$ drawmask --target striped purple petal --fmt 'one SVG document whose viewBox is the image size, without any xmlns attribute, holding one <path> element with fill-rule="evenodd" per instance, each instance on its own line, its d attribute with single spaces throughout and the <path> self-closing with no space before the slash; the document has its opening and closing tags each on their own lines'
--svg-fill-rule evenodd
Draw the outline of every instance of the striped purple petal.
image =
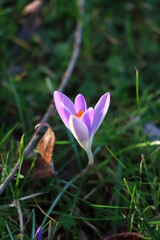
<svg viewBox="0 0 160 240">
<path fill-rule="evenodd" d="M 93 128 L 94 124 L 94 112 L 93 108 L 89 108 L 89 110 L 88 108 L 82 116 L 81 119 L 86 125 L 88 129 L 89 133 L 90 136 L 92 133 Z"/>
<path fill-rule="evenodd" d="M 71 115 L 69 121 L 70 129 L 73 135 L 80 145 L 80 146 L 86 150 L 88 149 L 88 144 L 89 134 L 88 129 L 85 123 L 79 118 L 73 115 Z"/>
<path fill-rule="evenodd" d="M 71 113 L 75 115 L 75 110 L 73 102 L 65 95 L 62 93 L 58 91 L 55 91 L 54 94 L 54 101 L 57 109 L 59 109 L 59 108 L 62 102 L 67 108 L 68 108 Z"/>
<path fill-rule="evenodd" d="M 110 93 L 107 93 L 103 95 L 99 100 L 96 105 L 94 109 L 94 125 L 93 134 L 97 131 L 101 124 L 108 110 L 110 102 Z"/>
<path fill-rule="evenodd" d="M 56 108 L 61 118 L 65 125 L 68 129 L 70 128 L 69 125 L 69 119 L 71 114 L 75 114 L 74 105 L 72 101 L 67 97 L 63 94 L 57 91 L 55 91 L 54 94 L 54 99 Z"/>
<path fill-rule="evenodd" d="M 85 112 L 87 108 L 87 105 L 85 99 L 82 94 L 78 94 L 75 99 L 75 109 L 76 113 L 78 113 L 79 114 L 82 109 L 84 112 Z"/>
</svg>

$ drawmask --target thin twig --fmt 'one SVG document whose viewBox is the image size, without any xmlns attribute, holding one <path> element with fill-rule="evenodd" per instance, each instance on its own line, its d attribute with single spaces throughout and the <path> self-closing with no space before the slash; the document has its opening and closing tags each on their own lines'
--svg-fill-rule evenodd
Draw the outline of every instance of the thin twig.
<svg viewBox="0 0 160 240">
<path fill-rule="evenodd" d="M 63 92 L 70 78 L 76 63 L 77 59 L 79 55 L 81 42 L 82 40 L 82 23 L 81 19 L 83 15 L 84 11 L 84 0 L 78 0 L 78 6 L 80 14 L 80 17 L 77 21 L 77 25 L 75 33 L 75 39 L 73 47 L 72 55 L 70 61 L 66 70 L 63 76 L 60 84 L 58 90 L 62 92 Z M 24 152 L 23 160 L 25 159 L 28 154 L 34 147 L 38 139 L 43 126 L 40 126 L 33 135 L 31 139 L 25 149 Z M 4 181 L 0 186 L 0 195 L 2 194 L 7 186 L 14 176 L 19 166 L 19 158 L 18 160 L 14 167 L 10 173 Z M 54 103 L 53 100 L 52 100 L 48 108 L 41 121 L 41 123 L 43 123 L 47 122 L 52 115 L 55 109 Z"/>
<path fill-rule="evenodd" d="M 48 215 L 47 214 L 40 206 L 34 197 L 33 198 L 37 206 L 42 213 L 48 218 L 55 223 L 57 223 L 57 221 Z"/>
</svg>

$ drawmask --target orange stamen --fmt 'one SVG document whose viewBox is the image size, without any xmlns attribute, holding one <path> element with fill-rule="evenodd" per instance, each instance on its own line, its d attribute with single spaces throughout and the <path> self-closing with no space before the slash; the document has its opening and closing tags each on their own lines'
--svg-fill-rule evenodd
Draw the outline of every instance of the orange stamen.
<svg viewBox="0 0 160 240">
<path fill-rule="evenodd" d="M 82 110 L 81 109 L 80 113 L 76 113 L 75 116 L 78 116 L 76 117 L 81 118 L 82 114 L 83 116 L 84 111 Z"/>
</svg>

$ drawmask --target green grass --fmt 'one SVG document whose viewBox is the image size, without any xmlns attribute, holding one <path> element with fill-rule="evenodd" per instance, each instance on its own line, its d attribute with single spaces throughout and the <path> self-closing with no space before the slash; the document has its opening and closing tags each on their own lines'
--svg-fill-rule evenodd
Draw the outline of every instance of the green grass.
<svg viewBox="0 0 160 240">
<path fill-rule="evenodd" d="M 65 90 L 66 94 L 73 100 L 78 93 L 82 93 L 86 99 L 88 106 L 94 106 L 102 94 L 109 91 L 111 95 L 111 103 L 107 116 L 95 136 L 92 148 L 94 153 L 95 163 L 92 169 L 84 176 L 77 175 L 86 167 L 88 159 L 85 153 L 65 127 L 56 112 L 49 122 L 56 135 L 53 157 L 56 172 L 55 176 L 42 179 L 33 176 L 39 154 L 33 150 L 24 161 L 27 167 L 24 172 L 24 177 L 18 172 L 0 197 L 0 238 L 4 240 L 11 239 L 19 239 L 23 233 L 25 239 L 33 239 L 37 229 L 41 224 L 44 238 L 49 239 L 84 239 L 85 234 L 89 239 L 101 239 L 108 234 L 126 231 L 140 232 L 148 239 L 158 240 L 160 235 L 160 219 L 159 215 L 160 199 L 160 150 L 160 139 L 156 137 L 151 138 L 145 130 L 145 123 L 150 123 L 160 128 L 160 84 L 159 11 L 160 5 L 158 0 L 124 1 L 118 1 L 94 0 L 85 2 L 85 14 L 82 20 L 83 24 L 83 36 L 80 53 L 75 69 Z M 39 123 L 53 97 L 53 91 L 58 88 L 59 84 L 71 57 L 77 16 L 79 17 L 76 1 L 56 1 L 50 0 L 44 3 L 38 25 L 34 32 L 27 32 L 27 36 L 21 41 L 17 41 L 22 35 L 29 16 L 23 16 L 22 11 L 28 1 L 2 1 L 0 3 L 0 36 L 1 40 L 0 49 L 1 54 L 0 69 L 0 104 L 1 108 L 0 127 L 0 184 L 5 180 L 20 156 L 20 170 L 22 161 L 23 145 L 26 146 L 33 134 L 35 125 Z M 21 209 L 24 224 L 24 228 L 21 232 L 19 220 Z M 25 143 L 20 139 L 25 133 Z M 38 204 L 33 200 L 33 194 Z M 33 27 L 33 21 L 29 28 Z M 19 202 L 20 209 L 17 208 Z"/>
</svg>

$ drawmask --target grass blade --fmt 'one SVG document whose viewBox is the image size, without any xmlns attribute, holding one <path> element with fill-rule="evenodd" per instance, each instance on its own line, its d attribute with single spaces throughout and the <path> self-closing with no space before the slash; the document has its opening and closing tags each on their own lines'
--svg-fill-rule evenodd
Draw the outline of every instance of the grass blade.
<svg viewBox="0 0 160 240">
<path fill-rule="evenodd" d="M 72 183 L 78 178 L 74 177 L 76 178 L 71 179 L 63 188 L 59 194 L 58 194 L 56 198 L 52 203 L 52 204 L 49 209 L 47 213 L 48 217 L 49 216 L 51 212 L 58 202 L 61 197 L 65 191 L 66 189 L 67 191 L 67 189 L 71 184 L 72 186 Z M 46 222 L 47 218 L 47 216 L 45 216 L 42 222 L 41 226 L 43 227 Z"/>
<path fill-rule="evenodd" d="M 0 142 L 0 147 L 4 144 L 13 132 L 16 128 L 17 127 L 17 123 L 14 127 L 9 130 Z"/>
<path fill-rule="evenodd" d="M 14 238 L 11 231 L 7 222 L 5 220 L 5 224 L 9 234 L 11 240 L 14 240 Z"/>
<path fill-rule="evenodd" d="M 19 158 L 19 167 L 16 181 L 15 190 L 15 199 L 17 199 L 18 187 L 19 185 L 20 173 L 23 161 L 23 157 L 24 145 L 24 134 L 21 138 L 20 143 Z"/>
<path fill-rule="evenodd" d="M 21 102 L 19 95 L 13 80 L 11 76 L 9 78 L 12 88 L 15 99 L 17 106 L 17 107 L 19 114 L 20 120 L 22 124 L 23 132 L 26 132 L 26 128 L 24 118 L 22 109 Z"/>
</svg>

